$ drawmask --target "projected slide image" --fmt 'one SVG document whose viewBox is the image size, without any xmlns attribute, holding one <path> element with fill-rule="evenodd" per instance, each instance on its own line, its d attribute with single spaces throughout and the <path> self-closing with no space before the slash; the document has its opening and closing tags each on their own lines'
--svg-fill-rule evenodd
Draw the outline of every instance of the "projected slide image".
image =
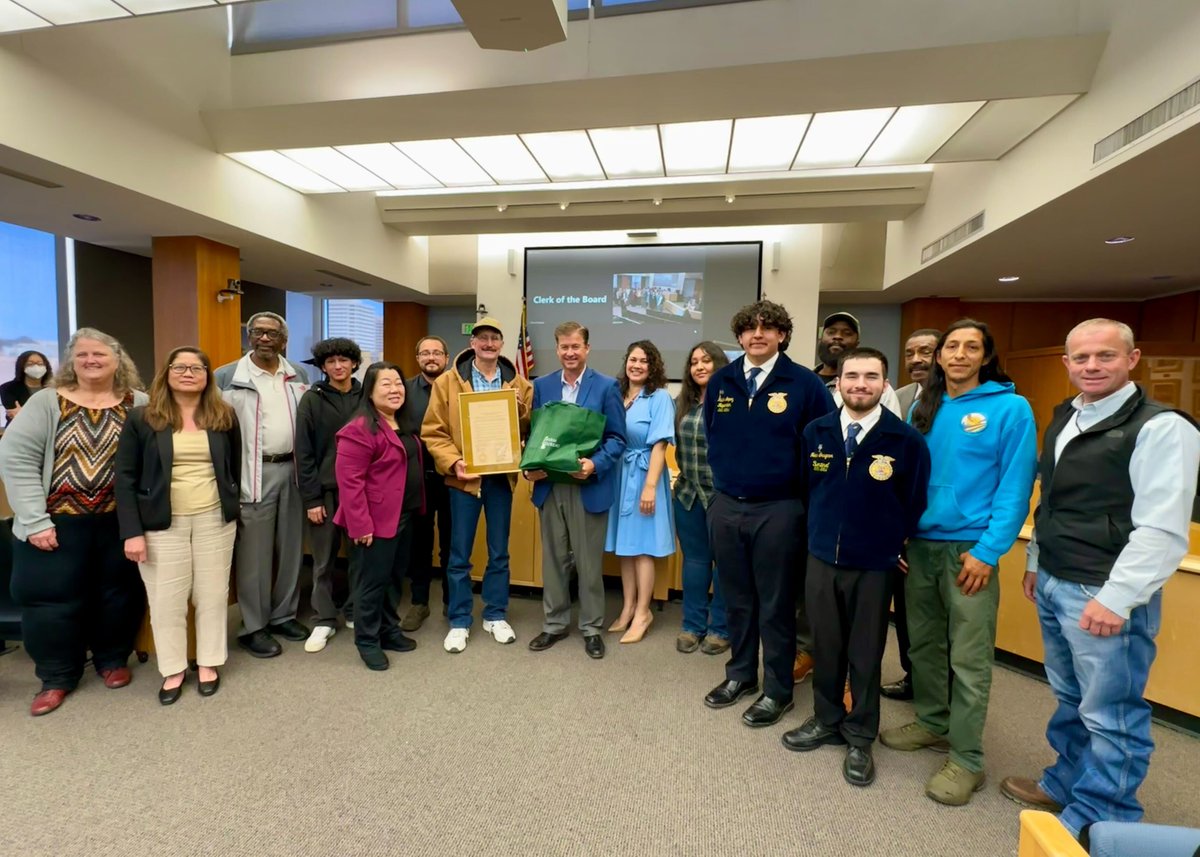
<svg viewBox="0 0 1200 857">
<path fill-rule="evenodd" d="M 702 321 L 703 273 L 684 273 L 620 274 L 613 275 L 613 309 L 614 323 L 644 324 L 652 321 L 691 325 Z"/>
</svg>

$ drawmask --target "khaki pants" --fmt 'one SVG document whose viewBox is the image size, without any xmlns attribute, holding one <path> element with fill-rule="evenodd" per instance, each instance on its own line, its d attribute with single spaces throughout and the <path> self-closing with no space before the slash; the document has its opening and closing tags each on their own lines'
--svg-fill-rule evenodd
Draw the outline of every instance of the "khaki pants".
<svg viewBox="0 0 1200 857">
<path fill-rule="evenodd" d="M 198 666 L 214 667 L 223 665 L 227 658 L 227 625 L 229 581 L 236 522 L 224 522 L 220 508 L 192 515 L 173 516 L 170 529 L 146 533 L 148 561 L 138 564 L 147 593 L 159 670 L 164 677 L 183 672 L 187 666 L 187 607 L 190 594 L 195 611 Z"/>
</svg>

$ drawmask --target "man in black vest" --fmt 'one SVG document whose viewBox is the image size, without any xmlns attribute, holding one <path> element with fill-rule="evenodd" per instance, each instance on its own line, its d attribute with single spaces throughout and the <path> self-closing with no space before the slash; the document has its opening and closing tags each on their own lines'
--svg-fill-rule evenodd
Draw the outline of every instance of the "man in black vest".
<svg viewBox="0 0 1200 857">
<path fill-rule="evenodd" d="M 1191 418 L 1147 398 L 1143 389 L 1128 379 L 1140 356 L 1128 325 L 1107 319 L 1093 319 L 1076 326 L 1067 337 L 1064 364 L 1079 395 L 1059 406 L 1045 434 L 1040 461 L 1041 494 L 1024 579 L 1024 594 L 1037 605 L 1045 649 L 1045 668 L 1059 705 L 1047 727 L 1047 740 L 1058 756 L 1037 781 L 1011 776 L 1001 783 L 1001 793 L 1021 804 L 1061 813 L 1062 824 L 1085 840 L 1088 826 L 1099 820 L 1138 821 L 1143 812 L 1135 794 L 1146 774 L 1153 745 L 1150 732 L 1151 709 L 1142 696 L 1155 654 L 1154 639 L 1160 625 L 1162 588 L 1188 550 L 1188 536 L 1200 462 L 1200 434 Z"/>
</svg>

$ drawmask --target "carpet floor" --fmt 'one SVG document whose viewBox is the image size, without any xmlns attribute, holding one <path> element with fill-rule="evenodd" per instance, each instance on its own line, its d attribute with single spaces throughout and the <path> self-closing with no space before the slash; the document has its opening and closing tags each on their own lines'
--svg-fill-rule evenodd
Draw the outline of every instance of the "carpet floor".
<svg viewBox="0 0 1200 857">
<path fill-rule="evenodd" d="M 447 624 L 437 613 L 416 633 L 417 651 L 391 655 L 391 670 L 371 673 L 358 659 L 351 634 L 342 629 L 318 655 L 286 641 L 282 657 L 258 662 L 233 646 L 218 696 L 200 698 L 193 674 L 179 703 L 161 708 L 154 661 L 137 666 L 130 687 L 108 691 L 91 671 L 58 712 L 37 719 L 26 712 L 38 685 L 24 651 L 0 658 L 0 856 L 145 855 L 271 856 L 496 854 L 533 855 L 911 855 L 955 857 L 1016 854 L 1019 808 L 1000 796 L 996 786 L 1006 774 L 1034 775 L 1052 759 L 1042 734 L 1054 702 L 1046 684 L 997 667 L 987 730 L 988 784 L 966 808 L 943 808 L 924 797 L 923 784 L 945 757 L 926 751 L 904 755 L 876 744 L 877 782 L 868 789 L 854 789 L 841 779 L 842 748 L 827 747 L 801 755 L 784 750 L 778 737 L 811 714 L 811 684 L 797 687 L 795 709 L 776 727 L 754 730 L 740 724 L 742 706 L 715 712 L 702 706 L 703 694 L 722 679 L 724 658 L 675 652 L 680 606 L 667 604 L 642 644 L 621 646 L 611 634 L 603 661 L 587 659 L 578 632 L 541 654 L 525 648 L 540 629 L 541 601 L 514 597 L 509 616 L 519 637 L 515 645 L 499 646 L 475 624 L 466 652 L 451 656 L 440 648 Z M 1200 826 L 1200 740 L 1155 725 L 1156 752 L 1141 794 L 1149 821 Z M 883 700 L 884 728 L 908 722 L 910 705 Z M 885 657 L 885 679 L 899 675 L 893 640 Z M 609 592 L 611 617 L 620 607 Z"/>
</svg>

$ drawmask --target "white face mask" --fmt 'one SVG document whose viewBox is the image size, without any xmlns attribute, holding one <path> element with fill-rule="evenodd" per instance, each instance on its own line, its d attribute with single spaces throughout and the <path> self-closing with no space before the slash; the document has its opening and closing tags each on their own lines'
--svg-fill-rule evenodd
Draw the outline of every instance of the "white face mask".
<svg viewBox="0 0 1200 857">
<path fill-rule="evenodd" d="M 45 366 L 37 364 L 25 365 L 24 372 L 25 375 L 35 380 L 39 380 L 45 376 L 47 370 Z"/>
</svg>

